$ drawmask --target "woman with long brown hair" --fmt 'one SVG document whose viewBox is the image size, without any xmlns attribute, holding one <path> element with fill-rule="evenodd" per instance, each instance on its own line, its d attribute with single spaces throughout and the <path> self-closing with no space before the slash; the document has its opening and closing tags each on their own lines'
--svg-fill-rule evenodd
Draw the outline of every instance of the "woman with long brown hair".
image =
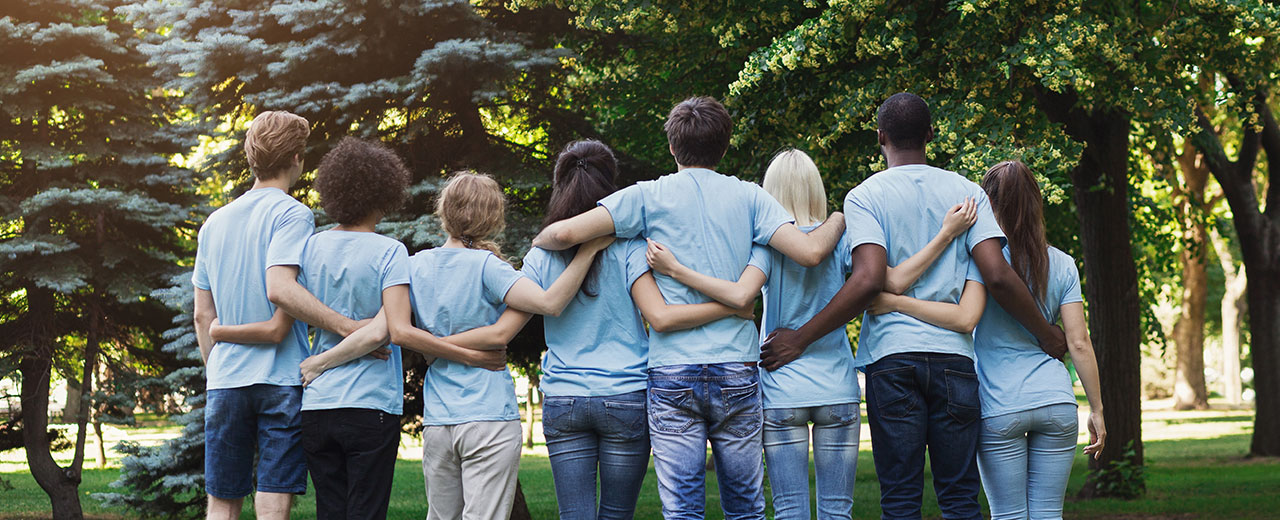
<svg viewBox="0 0 1280 520">
<path fill-rule="evenodd" d="M 993 519 L 1020 518 L 1061 518 L 1063 501 L 1078 436 L 1077 404 L 1070 376 L 1063 362 L 1044 354 L 1034 337 L 993 300 L 988 300 L 974 331 L 977 373 L 979 377 L 982 423 L 977 458 Z M 1097 365 L 1085 319 L 1077 269 L 1071 256 L 1046 244 L 1041 191 L 1032 171 L 1020 161 L 1005 161 L 987 170 L 982 182 L 998 222 L 1008 239 L 1004 255 L 1035 297 L 1044 316 L 1051 323 L 1062 320 L 1072 361 L 1091 405 L 1087 425 L 1091 440 L 1083 452 L 1097 456 L 1103 447 L 1106 434 L 1102 414 Z M 974 305 L 912 301 L 910 309 L 895 309 L 938 326 L 958 314 L 972 314 Z M 893 295 L 887 299 L 900 303 L 906 298 Z"/>
</svg>

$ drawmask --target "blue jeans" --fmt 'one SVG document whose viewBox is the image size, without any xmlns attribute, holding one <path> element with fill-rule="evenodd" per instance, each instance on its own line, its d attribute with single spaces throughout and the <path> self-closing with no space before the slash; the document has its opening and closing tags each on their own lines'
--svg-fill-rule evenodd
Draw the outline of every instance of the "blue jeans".
<svg viewBox="0 0 1280 520">
<path fill-rule="evenodd" d="M 543 423 L 553 476 L 561 520 L 594 519 L 631 519 L 647 469 L 650 449 L 646 420 L 645 390 L 620 395 L 593 397 L 547 396 L 543 402 Z M 597 472 L 599 476 L 600 500 L 596 502 Z"/>
<path fill-rule="evenodd" d="M 207 390 L 205 414 L 205 487 L 208 494 L 218 498 L 233 499 L 245 497 L 254 491 L 254 455 L 257 451 L 256 490 L 260 492 L 305 494 L 307 474 L 305 454 L 301 445 L 301 412 L 302 387 L 257 384 L 244 387 Z"/>
<path fill-rule="evenodd" d="M 704 518 L 706 445 L 710 441 L 715 462 L 723 511 L 726 519 L 763 519 L 765 506 L 763 494 L 762 414 L 756 363 L 727 363 L 655 367 L 649 370 L 649 425 L 659 491 L 665 520 Z"/>
<path fill-rule="evenodd" d="M 1074 457 L 1078 432 L 1077 406 L 1063 403 L 983 419 L 979 443 L 978 461 L 993 520 L 1004 519 L 1061 519 L 1065 492 Z"/>
<path fill-rule="evenodd" d="M 818 504 L 818 519 L 850 519 L 859 447 L 860 429 L 860 412 L 857 402 L 831 405 L 797 408 L 765 409 L 763 439 L 768 472 L 772 490 L 775 518 L 779 520 L 810 519 L 809 482 L 809 422 L 813 423 L 813 446 Z"/>
<path fill-rule="evenodd" d="M 886 356 L 866 368 L 868 414 L 873 446 L 873 457 L 881 487 L 881 506 L 883 519 L 920 518 L 923 489 L 924 454 L 927 446 L 937 500 L 944 519 L 980 519 L 978 468 L 975 459 L 980 422 L 978 383 L 972 359 L 959 355 L 928 353 L 909 353 Z"/>
</svg>

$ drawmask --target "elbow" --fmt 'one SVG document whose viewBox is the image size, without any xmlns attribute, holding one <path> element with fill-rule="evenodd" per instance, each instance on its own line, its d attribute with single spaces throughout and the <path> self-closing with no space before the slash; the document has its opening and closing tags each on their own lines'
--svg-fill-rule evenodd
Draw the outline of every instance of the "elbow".
<svg viewBox="0 0 1280 520">
<path fill-rule="evenodd" d="M 268 340 L 272 343 L 276 344 L 283 343 L 287 338 L 292 327 L 282 327 L 278 330 L 275 330 L 269 335 Z"/>
<path fill-rule="evenodd" d="M 731 306 L 737 309 L 741 309 L 750 305 L 753 305 L 755 300 L 756 294 L 749 292 L 743 292 L 743 293 L 734 297 L 730 303 Z"/>
<path fill-rule="evenodd" d="M 664 315 L 659 314 L 652 316 L 644 316 L 648 322 L 651 329 L 657 332 L 669 332 L 672 324 L 669 318 Z"/>
<path fill-rule="evenodd" d="M 401 325 L 389 324 L 388 326 L 386 338 L 392 343 L 399 345 L 403 345 L 409 342 L 409 336 L 408 331 Z"/>
<path fill-rule="evenodd" d="M 215 312 L 211 309 L 201 308 L 198 304 L 193 313 L 193 320 L 196 326 L 200 328 L 208 328 L 217 317 Z"/>
<path fill-rule="evenodd" d="M 285 290 L 280 285 L 280 283 L 275 283 L 269 280 L 267 284 L 267 297 L 270 302 L 278 307 L 282 307 L 282 303 L 285 299 Z"/>
<path fill-rule="evenodd" d="M 972 320 L 968 320 L 958 324 L 958 326 L 954 330 L 957 332 L 968 335 L 972 334 L 975 329 L 978 320 L 974 319 Z"/>
<path fill-rule="evenodd" d="M 1073 358 L 1080 356 L 1091 356 L 1094 354 L 1091 342 L 1088 338 L 1070 338 L 1069 336 L 1067 343 L 1068 349 Z"/>
<path fill-rule="evenodd" d="M 804 254 L 793 260 L 800 265 L 807 268 L 814 267 L 821 263 L 825 255 L 818 249 L 807 250 Z"/>
</svg>

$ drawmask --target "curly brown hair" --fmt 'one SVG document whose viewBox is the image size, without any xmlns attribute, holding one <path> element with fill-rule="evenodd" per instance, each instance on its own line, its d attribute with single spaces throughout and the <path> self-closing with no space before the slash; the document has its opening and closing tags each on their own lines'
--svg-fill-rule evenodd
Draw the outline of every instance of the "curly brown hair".
<svg viewBox="0 0 1280 520">
<path fill-rule="evenodd" d="M 359 224 L 375 212 L 380 211 L 384 214 L 398 209 L 405 200 L 410 180 L 410 173 L 399 157 L 382 143 L 346 137 L 324 156 L 319 166 L 314 187 L 318 191 L 324 211 L 340 224 L 347 225 Z"/>
</svg>

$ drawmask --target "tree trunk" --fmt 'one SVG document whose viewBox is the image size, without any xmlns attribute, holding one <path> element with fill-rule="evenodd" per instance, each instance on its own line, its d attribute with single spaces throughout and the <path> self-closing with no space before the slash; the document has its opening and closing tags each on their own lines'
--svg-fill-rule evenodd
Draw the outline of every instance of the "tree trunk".
<svg viewBox="0 0 1280 520">
<path fill-rule="evenodd" d="M 1080 163 L 1072 172 L 1084 260 L 1085 290 L 1090 309 L 1089 327 L 1097 355 L 1108 440 L 1100 458 L 1088 460 L 1092 471 L 1080 495 L 1086 498 L 1116 494 L 1127 495 L 1142 492 L 1142 482 L 1123 481 L 1133 475 L 1109 471 L 1117 462 L 1141 467 L 1143 459 L 1141 432 L 1140 307 L 1136 271 L 1130 239 L 1127 167 L 1130 120 L 1126 114 L 1098 111 L 1083 113 L 1077 109 L 1072 111 L 1069 133 L 1086 144 Z"/>
<path fill-rule="evenodd" d="M 53 349 L 53 331 L 54 297 L 51 291 L 31 285 L 26 288 L 28 304 L 27 316 L 31 324 L 32 331 L 30 335 L 32 344 L 28 346 L 29 352 L 20 358 L 19 369 L 22 378 L 21 389 L 23 440 L 30 472 L 38 484 L 50 498 L 53 519 L 58 520 L 82 520 L 83 516 L 78 493 L 79 475 L 66 471 L 55 462 L 49 448 L 48 429 L 48 410 Z"/>
<path fill-rule="evenodd" d="M 1244 269 L 1236 266 L 1229 244 L 1215 231 L 1211 231 L 1212 244 L 1216 244 L 1216 251 L 1223 269 L 1225 278 L 1225 290 L 1221 305 L 1222 327 L 1222 362 L 1223 396 L 1228 404 L 1237 405 L 1242 403 L 1241 358 L 1241 326 L 1239 317 L 1245 304 L 1244 297 L 1246 292 L 1247 276 Z"/>
<path fill-rule="evenodd" d="M 1255 405 L 1255 425 L 1250 451 L 1250 456 L 1280 456 L 1280 355 L 1280 274 L 1280 268 L 1273 264 L 1263 269 L 1249 268 L 1247 295 L 1252 339 L 1251 346 L 1256 396 Z"/>
<path fill-rule="evenodd" d="M 73 421 L 75 417 L 78 417 L 81 401 L 81 389 L 78 382 L 68 379 L 66 382 L 66 402 L 62 411 L 62 418 L 61 422 L 69 422 Z"/>
<path fill-rule="evenodd" d="M 1174 329 L 1174 339 L 1177 352 L 1174 389 L 1174 408 L 1178 410 L 1208 409 L 1208 395 L 1204 374 L 1204 326 L 1208 292 L 1207 253 L 1209 248 L 1207 227 L 1205 223 L 1206 206 L 1204 194 L 1209 172 L 1193 145 L 1187 141 L 1178 160 L 1183 181 L 1178 191 L 1182 195 L 1178 204 L 1182 240 L 1180 258 L 1182 266 L 1182 282 L 1180 314 Z"/>
<path fill-rule="evenodd" d="M 101 421 L 95 419 L 92 423 L 95 438 L 96 448 L 96 458 L 97 468 L 102 469 L 106 468 L 106 450 Z"/>
<path fill-rule="evenodd" d="M 526 405 L 526 413 L 528 426 L 525 444 L 528 448 L 532 449 L 534 445 L 535 411 L 534 399 L 536 392 L 536 377 L 529 377 Z"/>
<path fill-rule="evenodd" d="M 515 493 L 514 502 L 509 520 L 533 520 L 527 505 L 526 499 L 519 482 L 517 479 L 517 487 Z"/>
</svg>

